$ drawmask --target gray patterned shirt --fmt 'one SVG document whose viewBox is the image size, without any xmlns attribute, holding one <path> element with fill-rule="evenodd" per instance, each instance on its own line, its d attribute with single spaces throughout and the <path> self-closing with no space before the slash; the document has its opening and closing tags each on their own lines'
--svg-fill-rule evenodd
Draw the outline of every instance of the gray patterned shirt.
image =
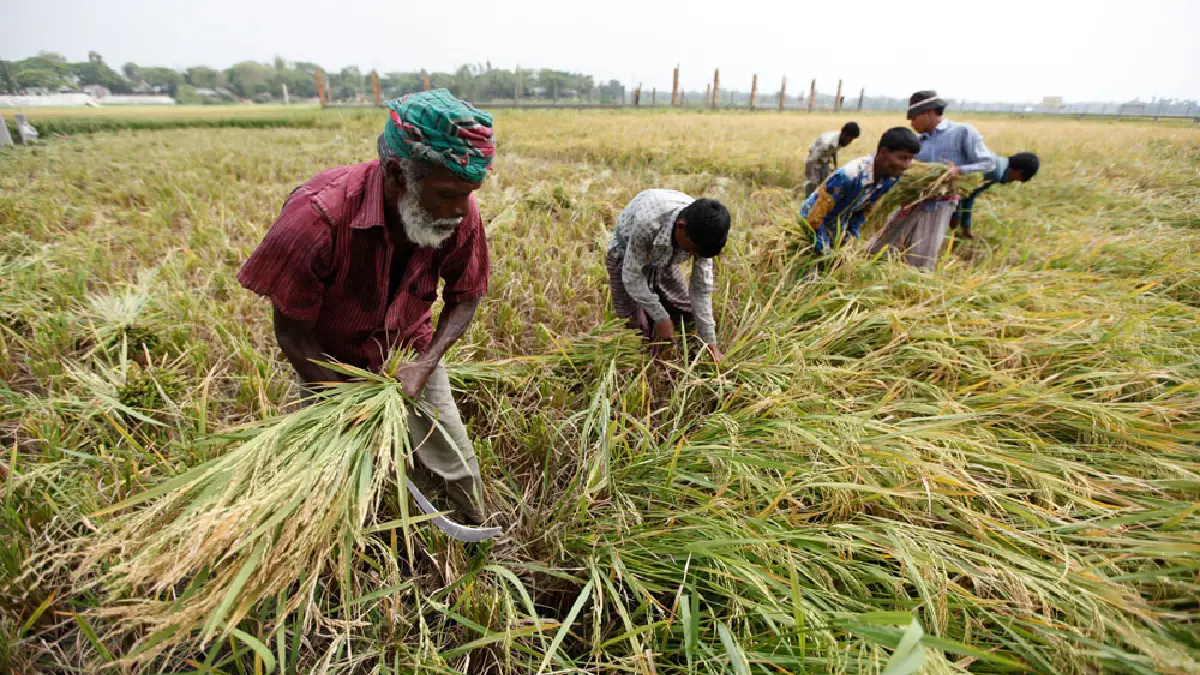
<svg viewBox="0 0 1200 675">
<path fill-rule="evenodd" d="M 837 157 L 838 153 L 841 133 L 840 131 L 831 131 L 822 134 L 812 143 L 807 161 L 827 165 L 834 169 L 837 165 Z"/>
<path fill-rule="evenodd" d="M 660 189 L 649 189 L 638 194 L 621 213 L 607 249 L 624 250 L 622 276 L 626 291 L 655 323 L 670 317 L 653 288 L 653 281 L 671 267 L 681 265 L 693 256 L 685 250 L 676 250 L 673 245 L 672 235 L 676 220 L 681 210 L 695 200 L 691 197 L 679 191 Z M 699 336 L 706 344 L 716 344 L 716 335 L 712 304 L 713 280 L 713 262 L 711 258 L 694 258 L 689 285 L 693 316 Z"/>
</svg>

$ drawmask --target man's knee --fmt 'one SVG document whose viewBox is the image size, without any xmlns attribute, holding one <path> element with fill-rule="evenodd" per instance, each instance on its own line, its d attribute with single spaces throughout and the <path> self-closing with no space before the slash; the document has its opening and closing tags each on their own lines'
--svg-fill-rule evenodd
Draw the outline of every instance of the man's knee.
<svg viewBox="0 0 1200 675">
<path fill-rule="evenodd" d="M 423 465 L 441 477 L 451 480 L 469 476 L 479 477 L 479 469 L 473 446 L 452 399 L 434 404 L 424 400 L 422 410 L 411 414 L 409 420 L 410 442 Z"/>
</svg>

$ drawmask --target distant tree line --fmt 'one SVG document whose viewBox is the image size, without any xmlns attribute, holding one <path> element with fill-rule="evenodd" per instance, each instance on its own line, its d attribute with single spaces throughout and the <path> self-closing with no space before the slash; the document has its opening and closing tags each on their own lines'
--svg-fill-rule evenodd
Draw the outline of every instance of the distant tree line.
<svg viewBox="0 0 1200 675">
<path fill-rule="evenodd" d="M 90 85 L 100 85 L 115 94 L 160 93 L 169 95 L 181 103 L 229 103 L 248 100 L 262 103 L 281 100 L 283 84 L 294 101 L 317 97 L 316 63 L 275 58 L 273 63 L 243 61 L 223 70 L 200 65 L 181 70 L 124 63 L 118 71 L 107 64 L 99 53 L 90 50 L 86 61 L 72 62 L 55 52 L 39 52 L 36 56 L 16 61 L 0 61 L 0 94 L 16 94 L 34 91 L 46 92 L 79 91 Z M 461 65 L 455 72 L 390 72 L 378 74 L 382 97 L 391 98 L 424 89 L 426 76 L 432 88 L 446 87 L 460 98 L 486 103 L 511 99 L 603 103 L 633 103 L 634 93 L 617 80 L 597 83 L 592 76 L 551 69 L 498 69 L 487 63 Z M 374 97 L 370 74 L 352 66 L 333 72 L 323 69 L 327 99 L 336 102 L 369 102 Z M 1143 105 L 1150 114 L 1200 114 L 1200 105 L 1194 100 L 1167 99 L 1143 103 L 1135 99 L 1125 105 Z M 954 105 L 961 110 L 1035 109 L 1039 105 L 955 101 Z M 908 100 L 883 96 L 865 96 L 862 106 L 867 109 L 903 110 Z M 1119 104 L 1075 102 L 1064 106 L 1062 112 L 1119 112 Z M 719 105 L 747 106 L 750 98 L 748 91 L 722 88 Z M 670 91 L 642 88 L 641 105 L 670 103 Z M 685 106 L 704 106 L 709 104 L 704 91 L 685 91 L 680 93 Z M 778 92 L 765 87 L 758 92 L 757 104 L 761 107 L 777 106 Z M 807 88 L 802 85 L 788 97 L 788 106 L 806 106 Z M 833 108 L 833 95 L 818 91 L 815 102 L 817 108 Z M 843 107 L 849 111 L 857 107 L 857 91 L 844 91 Z"/>
<path fill-rule="evenodd" d="M 101 85 L 114 94 L 141 93 L 166 93 L 182 103 L 249 101 L 266 102 L 280 99 L 285 84 L 292 99 L 310 99 L 317 96 L 316 63 L 276 58 L 272 64 L 244 61 L 223 70 L 197 65 L 181 71 L 164 67 L 148 67 L 129 62 L 114 71 L 97 52 L 92 51 L 85 62 L 69 62 L 63 55 L 51 51 L 18 61 L 0 61 L 0 93 L 79 91 L 90 85 Z M 432 88 L 448 87 L 457 97 L 484 102 L 514 98 L 615 103 L 625 99 L 625 87 L 616 79 L 597 85 L 592 76 L 551 69 L 522 69 L 518 71 L 493 68 L 490 63 L 462 65 L 456 72 L 391 72 L 378 74 L 382 97 L 391 98 L 424 89 L 426 76 Z M 374 95 L 370 74 L 352 66 L 334 72 L 324 71 L 326 94 L 330 101 L 371 101 Z"/>
</svg>

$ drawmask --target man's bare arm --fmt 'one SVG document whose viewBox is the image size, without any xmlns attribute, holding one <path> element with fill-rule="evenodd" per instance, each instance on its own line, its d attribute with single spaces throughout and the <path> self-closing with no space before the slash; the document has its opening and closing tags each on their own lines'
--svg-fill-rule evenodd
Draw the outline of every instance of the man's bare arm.
<svg viewBox="0 0 1200 675">
<path fill-rule="evenodd" d="M 481 301 L 480 297 L 445 306 L 439 318 L 438 324 L 429 346 L 414 363 L 400 371 L 399 376 L 404 385 L 405 393 L 415 398 L 423 389 L 426 382 L 447 350 L 460 338 L 472 320 Z"/>
<path fill-rule="evenodd" d="M 314 363 L 311 359 L 328 360 L 318 343 L 313 332 L 316 321 L 301 321 L 290 318 L 281 313 L 278 309 L 274 309 L 273 316 L 274 330 L 277 341 L 285 356 L 305 383 L 345 381 L 347 377 Z"/>
</svg>

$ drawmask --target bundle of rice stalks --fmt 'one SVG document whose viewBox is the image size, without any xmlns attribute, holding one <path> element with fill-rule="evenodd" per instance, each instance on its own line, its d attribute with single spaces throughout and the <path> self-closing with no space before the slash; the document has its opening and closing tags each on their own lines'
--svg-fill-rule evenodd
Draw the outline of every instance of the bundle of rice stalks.
<svg viewBox="0 0 1200 675">
<path fill-rule="evenodd" d="M 82 322 L 86 323 L 90 335 L 83 339 L 93 345 L 89 356 L 100 350 L 110 353 L 123 352 L 130 355 L 157 354 L 163 345 L 160 334 L 161 313 L 155 305 L 154 295 L 157 272 L 152 269 L 139 272 L 138 281 L 107 292 L 89 295 L 87 304 L 78 313 Z"/>
<path fill-rule="evenodd" d="M 153 353 L 157 353 L 162 345 L 158 332 L 146 327 L 137 325 L 122 326 L 120 331 L 114 335 L 107 347 L 112 348 L 117 348 L 123 340 L 128 349 L 139 353 L 144 350 Z"/>
<path fill-rule="evenodd" d="M 913 162 L 897 184 L 878 201 L 871 211 L 861 230 L 863 236 L 875 231 L 887 222 L 891 214 L 898 209 L 905 209 L 923 201 L 958 195 L 967 195 L 982 184 L 983 179 L 981 174 L 964 174 L 951 179 L 946 165 L 935 163 Z"/>
<path fill-rule="evenodd" d="M 553 212 L 572 208 L 572 200 L 562 184 L 555 185 L 551 188 L 543 184 L 539 184 L 532 192 L 525 196 L 524 203 L 529 209 Z"/>
<path fill-rule="evenodd" d="M 312 600 L 319 580 L 348 587 L 354 555 L 373 545 L 396 554 L 368 535 L 373 531 L 407 529 L 427 517 L 410 518 L 405 493 L 411 449 L 407 428 L 408 402 L 397 380 L 351 368 L 337 368 L 358 380 L 335 387 L 310 406 L 237 433 L 242 442 L 224 454 L 93 516 L 120 514 L 48 556 L 42 569 L 74 569 L 75 590 L 96 592 L 103 601 L 95 614 L 110 620 L 114 633 L 143 635 L 135 649 L 124 657 L 129 663 L 144 662 L 174 648 L 229 635 L 262 598 L 279 598 L 281 619 Z M 376 522 L 386 491 L 394 482 L 401 519 L 383 524 Z"/>
<path fill-rule="evenodd" d="M 83 363 L 65 362 L 66 380 L 75 393 L 60 399 L 65 408 L 74 411 L 78 421 L 102 420 L 102 425 L 110 425 L 115 420 L 137 421 L 160 427 L 164 419 L 179 414 L 179 407 L 189 392 L 188 380 L 184 377 L 184 367 L 180 357 L 169 361 L 165 356 L 157 361 L 144 361 L 128 357 L 123 349 L 113 359 L 99 358 Z"/>
<path fill-rule="evenodd" d="M 778 234 L 778 239 L 775 245 L 764 247 L 763 255 L 767 258 L 777 257 L 781 254 L 788 255 L 795 253 L 797 249 L 811 244 L 814 231 L 805 218 L 797 212 L 791 212 L 788 217 L 780 217 L 774 218 L 774 229 Z M 802 197 L 797 203 L 803 203 Z"/>
<path fill-rule="evenodd" d="M 186 392 L 184 382 L 178 373 L 166 367 L 142 367 L 135 364 L 126 375 L 125 382 L 117 390 L 118 401 L 123 405 L 136 410 L 149 411 L 157 410 L 168 401 L 180 400 Z"/>
</svg>

